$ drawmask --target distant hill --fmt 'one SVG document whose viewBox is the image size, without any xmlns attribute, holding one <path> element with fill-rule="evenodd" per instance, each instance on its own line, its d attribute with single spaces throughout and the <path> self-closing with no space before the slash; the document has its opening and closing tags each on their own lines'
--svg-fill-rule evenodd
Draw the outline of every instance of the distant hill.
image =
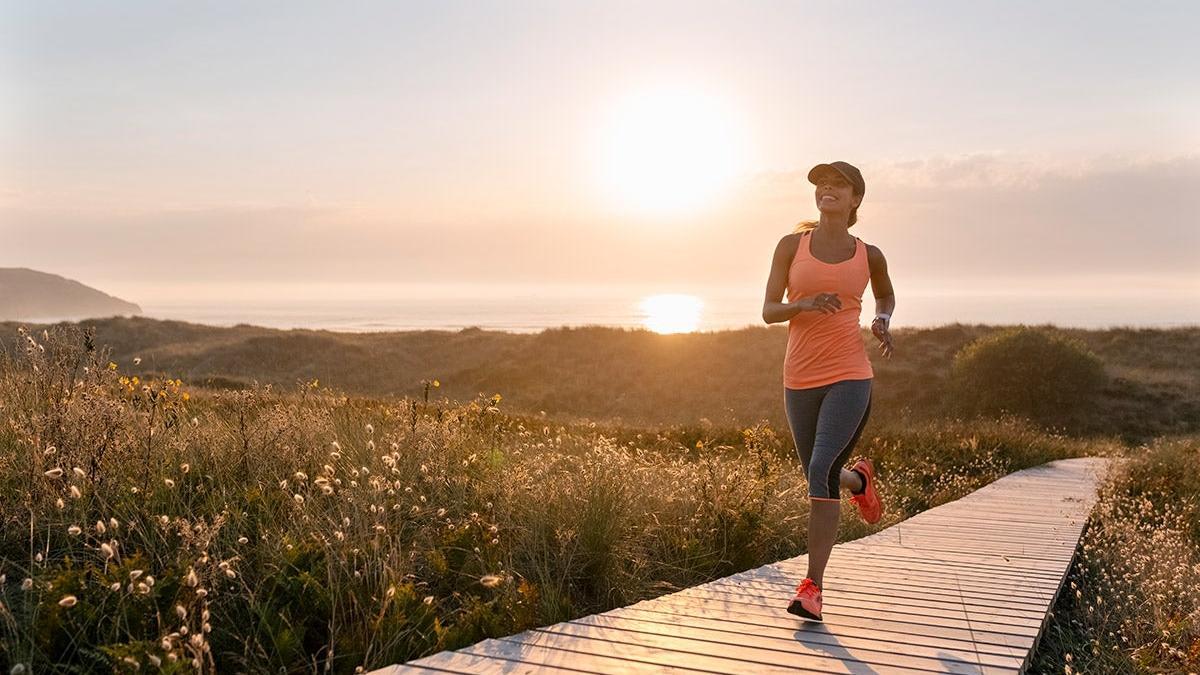
<svg viewBox="0 0 1200 675">
<path fill-rule="evenodd" d="M 255 380 L 291 390 L 300 382 L 320 379 L 320 386 L 366 396 L 423 396 L 422 380 L 441 380 L 431 397 L 464 400 L 501 393 L 504 408 L 567 418 L 574 416 L 617 421 L 637 426 L 702 423 L 703 417 L 716 424 L 747 424 L 764 419 L 784 429 L 782 368 L 787 328 L 777 325 L 698 334 L 660 335 L 648 331 L 598 327 L 551 329 L 532 335 L 479 330 L 343 333 L 318 330 L 281 330 L 245 325 L 226 328 L 138 317 L 85 321 L 96 329 L 96 344 L 108 346 L 122 373 L 183 378 L 189 387 L 240 388 Z M 1113 380 L 1074 432 L 1111 433 L 1135 437 L 1200 430 L 1200 327 L 1169 329 L 1066 329 L 1102 357 Z M 945 384 L 955 352 L 971 341 L 1001 327 L 953 324 L 935 328 L 896 328 L 897 354 L 888 362 L 872 346 L 868 351 L 877 377 L 871 419 L 883 425 L 947 416 Z M 17 325 L 0 323 L 0 352 L 18 353 Z M 864 329 L 863 338 L 870 346 L 875 342 Z"/>
<path fill-rule="evenodd" d="M 0 268 L 0 320 L 24 320 L 47 319 L 72 320 L 97 317 L 138 315 L 142 312 L 138 305 L 112 296 L 73 280 L 61 276 L 24 268 Z"/>
</svg>

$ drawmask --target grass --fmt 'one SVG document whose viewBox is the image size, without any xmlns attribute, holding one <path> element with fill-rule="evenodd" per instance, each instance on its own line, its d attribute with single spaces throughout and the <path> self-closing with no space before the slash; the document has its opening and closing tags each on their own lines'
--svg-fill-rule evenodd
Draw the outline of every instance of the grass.
<svg viewBox="0 0 1200 675">
<path fill-rule="evenodd" d="M 474 329 L 353 334 L 313 330 L 277 330 L 244 325 L 226 328 L 144 318 L 87 320 L 125 373 L 144 377 L 180 377 L 194 387 L 207 383 L 215 388 L 243 389 L 255 381 L 288 389 L 317 378 L 324 386 L 362 397 L 422 397 L 422 381 L 441 379 L 440 396 L 466 402 L 483 393 L 503 392 L 506 410 L 536 414 L 542 411 L 559 420 L 593 419 L 656 430 L 668 425 L 693 425 L 706 419 L 721 427 L 745 427 L 763 420 L 785 429 L 780 388 L 787 328 L 777 325 L 698 334 L 660 335 L 647 331 L 597 327 L 556 329 L 524 335 Z M 1063 418 L 1058 426 L 1075 435 L 1118 435 L 1132 442 L 1144 442 L 1158 434 L 1200 432 L 1200 327 L 1169 329 L 1064 329 L 1062 334 L 1079 340 L 1102 359 L 1111 379 L 1082 419 Z M 897 353 L 892 360 L 879 358 L 873 338 L 863 332 L 876 377 L 872 418 L 878 426 L 901 427 L 917 422 L 937 422 L 953 415 L 956 402 L 947 387 L 954 355 L 971 341 L 1003 331 L 1005 327 L 955 324 L 934 328 L 896 328 Z M 10 339 L 18 324 L 0 324 L 0 349 L 16 355 L 23 345 Z"/>
<path fill-rule="evenodd" d="M 1102 488 L 1077 557 L 1036 656 L 1033 672 L 1086 673 L 1192 673 L 1200 671 L 1200 473 L 1200 437 L 1162 439 L 1134 451 L 1108 478 Z"/>
<path fill-rule="evenodd" d="M 284 391 L 268 385 L 232 390 L 191 390 L 179 380 L 128 374 L 79 326 L 59 326 L 40 334 L 27 332 L 16 355 L 0 357 L 0 402 L 6 422 L 0 436 L 0 660 L 35 670 L 129 671 L 155 665 L 171 671 L 355 672 L 623 605 L 804 552 L 807 521 L 806 487 L 787 434 L 767 422 L 735 426 L 706 423 L 655 429 L 572 421 L 509 410 L 507 396 L 486 393 L 467 401 L 431 400 L 425 384 L 407 399 L 349 396 L 311 383 Z M 1012 471 L 1059 457 L 1123 453 L 1120 441 L 1049 433 L 1015 418 L 870 424 L 857 450 L 875 459 L 889 511 L 883 523 L 866 527 L 850 509 L 844 512 L 840 538 L 854 539 L 935 505 L 950 501 Z"/>
</svg>

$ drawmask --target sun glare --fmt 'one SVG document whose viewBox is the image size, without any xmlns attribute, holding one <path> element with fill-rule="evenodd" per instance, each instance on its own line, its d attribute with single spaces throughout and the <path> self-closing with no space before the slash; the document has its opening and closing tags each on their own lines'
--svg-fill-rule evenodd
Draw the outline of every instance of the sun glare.
<svg viewBox="0 0 1200 675">
<path fill-rule="evenodd" d="M 681 333 L 694 332 L 699 324 L 703 302 L 695 296 L 683 294 L 659 294 L 644 298 L 639 305 L 643 317 L 642 322 L 645 327 L 657 333 Z"/>
<path fill-rule="evenodd" d="M 663 88 L 630 95 L 613 106 L 598 137 L 598 176 L 601 186 L 610 202 L 624 209 L 653 214 L 679 213 L 697 209 L 713 202 L 743 168 L 747 145 L 743 126 L 727 104 L 715 97 L 696 91 Z"/>
</svg>

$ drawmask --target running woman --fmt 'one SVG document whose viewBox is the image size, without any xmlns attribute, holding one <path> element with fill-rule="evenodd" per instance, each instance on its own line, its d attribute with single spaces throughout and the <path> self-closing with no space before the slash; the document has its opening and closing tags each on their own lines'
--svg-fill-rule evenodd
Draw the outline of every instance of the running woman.
<svg viewBox="0 0 1200 675">
<path fill-rule="evenodd" d="M 808 479 L 811 510 L 808 537 L 808 575 L 799 585 L 787 611 L 815 621 L 821 621 L 823 574 L 835 542 L 840 512 L 840 487 L 849 490 L 862 518 L 869 523 L 879 522 L 883 510 L 876 493 L 874 467 L 869 459 L 858 460 L 849 470 L 843 468 L 863 430 L 870 412 L 873 372 L 859 328 L 863 292 L 869 279 L 876 301 L 876 314 L 871 327 L 883 357 L 890 358 L 894 350 L 888 324 L 896 301 L 882 251 L 847 232 L 857 219 L 857 210 L 866 191 L 860 170 L 843 161 L 815 165 L 808 174 L 808 180 L 815 185 L 815 200 L 821 219 L 800 223 L 795 232 L 782 238 L 775 249 L 763 307 L 763 319 L 767 324 L 789 321 L 784 371 L 785 409 L 798 455 Z M 781 302 L 786 289 L 787 302 Z"/>
</svg>

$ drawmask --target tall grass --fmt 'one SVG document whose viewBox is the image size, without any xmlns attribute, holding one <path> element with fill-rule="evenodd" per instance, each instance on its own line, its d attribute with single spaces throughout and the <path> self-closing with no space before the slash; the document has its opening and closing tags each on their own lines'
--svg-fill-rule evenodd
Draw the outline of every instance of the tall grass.
<svg viewBox="0 0 1200 675">
<path fill-rule="evenodd" d="M 785 428 L 780 381 L 787 327 L 775 325 L 706 333 L 659 335 L 649 331 L 596 327 L 551 329 L 537 334 L 514 334 L 497 331 L 411 331 L 357 334 L 314 330 L 277 330 L 245 325 L 227 328 L 135 317 L 87 320 L 127 374 L 145 377 L 180 377 L 190 384 L 233 389 L 248 387 L 253 380 L 285 387 L 319 378 L 321 383 L 364 397 L 422 396 L 422 383 L 437 377 L 443 382 L 438 393 L 467 402 L 480 391 L 504 393 L 506 411 L 547 412 L 559 420 L 579 415 L 657 429 L 666 424 L 694 424 L 705 417 L 724 427 L 743 427 L 765 419 L 778 428 Z M 1200 327 L 1164 329 L 1058 329 L 1054 332 L 1076 338 L 1102 359 L 1110 382 L 1094 393 L 1096 402 L 1073 413 L 1040 402 L 1037 411 L 1044 425 L 1067 429 L 1075 435 L 1119 435 L 1141 443 L 1159 434 L 1200 432 Z M 876 377 L 871 424 L 936 423 L 963 410 L 950 385 L 955 354 L 974 341 L 1006 331 L 1000 326 L 950 324 L 936 328 L 895 328 L 898 352 L 893 359 L 881 359 L 868 330 L 862 332 Z M 1023 390 L 1037 391 L 1054 365 L 1044 365 L 1015 384 Z M 0 322 L 0 352 L 10 347 L 18 325 Z M 1018 352 L 1014 373 L 1036 360 Z M 983 385 L 990 390 L 1010 376 Z"/>
<path fill-rule="evenodd" d="M 1113 470 L 1099 492 L 1099 500 L 1081 544 L 1080 554 L 1068 577 L 1069 581 L 1053 611 L 1053 619 L 1044 636 L 1034 666 L 1035 672 L 1092 673 L 1200 673 L 1200 472 L 1200 437 L 1161 439 L 1132 453 L 1130 458 Z"/>
<path fill-rule="evenodd" d="M 733 429 L 707 425 L 658 431 L 558 422 L 544 416 L 507 414 L 499 393 L 462 404 L 418 398 L 385 400 L 347 397 L 310 384 L 283 393 L 269 386 L 197 395 L 180 381 L 125 375 L 87 333 L 69 325 L 40 335 L 25 334 L 20 354 L 0 360 L 0 523 L 0 660 L 38 670 L 120 671 L 155 665 L 171 671 L 346 672 L 379 666 L 626 604 L 804 552 L 808 490 L 787 435 L 765 424 Z M 968 492 L 1006 473 L 1057 457 L 1117 452 L 1119 444 L 1049 435 L 1013 418 L 866 431 L 859 450 L 876 458 L 888 514 L 882 523 L 868 527 L 846 508 L 841 537 L 851 539 Z"/>
</svg>

